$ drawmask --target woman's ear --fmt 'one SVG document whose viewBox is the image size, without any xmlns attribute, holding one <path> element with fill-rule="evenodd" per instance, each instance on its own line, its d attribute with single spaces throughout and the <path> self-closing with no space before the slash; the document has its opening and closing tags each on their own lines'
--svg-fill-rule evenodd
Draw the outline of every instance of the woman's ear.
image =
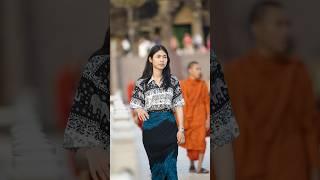
<svg viewBox="0 0 320 180">
<path fill-rule="evenodd" d="M 150 56 L 148 59 L 151 64 L 152 62 L 152 58 Z"/>
</svg>

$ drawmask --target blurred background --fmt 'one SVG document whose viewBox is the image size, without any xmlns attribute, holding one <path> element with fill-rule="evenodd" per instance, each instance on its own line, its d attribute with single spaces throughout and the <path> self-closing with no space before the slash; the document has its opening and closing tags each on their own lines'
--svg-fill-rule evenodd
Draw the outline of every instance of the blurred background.
<svg viewBox="0 0 320 180">
<path fill-rule="evenodd" d="M 163 44 L 168 49 L 171 62 L 171 72 L 181 80 L 187 78 L 187 66 L 190 61 L 199 61 L 203 74 L 203 79 L 209 83 L 210 77 L 209 51 L 210 47 L 210 21 L 209 0 L 128 0 L 124 1 L 118 0 L 111 0 L 110 18 L 111 40 L 111 103 L 111 177 L 117 177 L 117 172 L 122 171 L 129 171 L 135 179 L 150 179 L 150 172 L 147 157 L 142 143 L 141 130 L 134 122 L 133 115 L 128 107 L 135 81 L 142 75 L 149 49 L 156 44 Z M 189 163 L 185 149 L 179 147 L 178 168 L 178 174 L 181 179 L 209 179 L 209 175 L 205 175 L 189 174 Z M 210 153 L 209 138 L 207 138 L 207 147 L 204 164 L 204 168 L 210 168 Z"/>
<path fill-rule="evenodd" d="M 249 13 L 253 6 L 258 2 L 263 2 L 263 0 L 247 0 L 239 2 L 235 0 L 229 0 L 225 1 L 212 1 L 210 5 L 212 10 L 211 15 L 213 45 L 215 50 L 222 62 L 225 61 L 229 61 L 244 54 L 247 50 L 253 46 L 254 42 L 251 37 L 249 30 L 250 30 L 248 19 Z M 277 2 L 282 2 L 290 19 L 291 27 L 290 32 L 294 39 L 295 54 L 298 54 L 303 62 L 307 65 L 312 76 L 316 92 L 318 97 L 320 96 L 320 70 L 319 72 L 320 65 L 319 61 L 320 57 L 318 34 L 320 30 L 320 24 L 315 22 L 319 14 L 317 7 L 318 7 L 320 2 L 313 0 L 309 1 L 306 3 L 296 0 L 282 0 Z"/>
<path fill-rule="evenodd" d="M 319 179 L 319 156 L 320 90 L 320 69 L 319 38 L 320 24 L 316 22 L 319 15 L 319 1 L 312 0 L 307 3 L 296 0 L 267 1 L 261 0 L 225 0 L 223 1 L 211 1 L 211 36 L 213 43 L 213 48 L 224 67 L 235 115 L 240 127 L 240 135 L 234 144 L 237 179 Z M 263 55 L 259 54 L 259 50 L 266 52 L 270 50 L 284 53 L 285 57 L 276 57 L 268 62 L 274 54 L 268 53 Z M 298 67 L 285 61 L 290 55 L 291 60 L 297 60 L 303 63 Z M 287 78 L 289 74 L 293 79 Z M 307 83 L 311 80 L 311 86 Z M 299 114 L 303 111 L 303 115 Z"/>
<path fill-rule="evenodd" d="M 0 148 L 0 179 L 69 179 L 76 179 L 79 174 L 74 168 L 73 162 L 69 153 L 62 149 L 61 145 L 63 132 L 73 97 L 74 91 L 77 85 L 84 65 L 92 53 L 102 46 L 106 30 L 109 22 L 108 1 L 100 0 L 90 2 L 82 0 L 76 1 L 66 1 L 62 0 L 52 1 L 46 1 L 0 0 L 0 7 L 0 60 Z"/>
</svg>

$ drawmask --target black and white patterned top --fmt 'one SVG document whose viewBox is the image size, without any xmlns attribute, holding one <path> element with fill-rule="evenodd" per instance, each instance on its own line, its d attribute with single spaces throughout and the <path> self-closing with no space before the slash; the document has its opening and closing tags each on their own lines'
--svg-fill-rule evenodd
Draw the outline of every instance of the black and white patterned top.
<svg viewBox="0 0 320 180">
<path fill-rule="evenodd" d="M 211 91 L 210 100 L 210 106 L 211 116 L 210 114 L 211 122 L 211 142 L 212 150 L 214 150 L 218 147 L 220 147 L 233 141 L 239 134 L 239 129 L 233 113 L 231 105 L 230 98 L 228 94 L 228 89 L 224 79 L 224 75 L 222 70 L 222 66 L 219 63 L 216 56 L 213 51 L 211 51 L 210 60 L 210 76 L 212 85 L 210 85 L 210 93 Z"/>
<path fill-rule="evenodd" d="M 137 108 L 142 108 L 147 111 L 157 111 L 174 110 L 174 108 L 179 106 L 183 106 L 185 102 L 183 98 L 182 93 L 180 86 L 179 81 L 176 76 L 171 75 L 171 85 L 168 89 L 164 89 L 162 81 L 160 82 L 160 86 L 158 86 L 152 77 L 146 84 L 144 79 L 139 78 L 136 82 L 132 97 L 130 103 L 130 107 L 134 109 Z"/>
<path fill-rule="evenodd" d="M 109 89 L 109 55 L 96 55 L 89 60 L 83 71 L 78 88 L 77 88 L 73 103 L 64 135 L 63 147 L 67 149 L 76 150 L 82 147 L 91 147 L 100 146 L 107 150 L 110 141 L 109 139 L 110 135 L 109 126 L 109 105 L 110 101 L 109 98 L 110 94 Z"/>
</svg>

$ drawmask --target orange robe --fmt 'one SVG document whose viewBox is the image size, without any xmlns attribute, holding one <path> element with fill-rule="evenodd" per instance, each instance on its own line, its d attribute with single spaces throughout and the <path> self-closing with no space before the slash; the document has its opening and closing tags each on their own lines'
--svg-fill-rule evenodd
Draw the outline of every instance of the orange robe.
<svg viewBox="0 0 320 180">
<path fill-rule="evenodd" d="M 206 148 L 206 143 L 205 139 L 206 135 L 206 128 L 205 126 L 209 116 L 210 110 L 210 99 L 206 82 L 202 80 L 194 80 L 190 78 L 185 80 L 181 81 L 181 85 L 183 96 L 185 101 L 184 112 L 184 122 L 185 134 L 186 140 L 182 147 L 186 148 L 188 153 L 188 157 L 192 160 L 197 160 L 200 153 L 204 153 Z"/>
<path fill-rule="evenodd" d="M 245 56 L 230 63 L 225 65 L 225 77 L 229 87 L 229 91 L 236 118 L 242 133 L 234 142 L 236 170 L 237 180 L 307 180 L 312 168 L 319 168 L 317 145 L 317 133 L 314 125 L 315 109 L 315 100 L 311 81 L 304 65 L 300 62 L 293 58 L 287 58 L 281 57 L 270 59 L 265 58 L 257 52 L 253 50 Z"/>
</svg>

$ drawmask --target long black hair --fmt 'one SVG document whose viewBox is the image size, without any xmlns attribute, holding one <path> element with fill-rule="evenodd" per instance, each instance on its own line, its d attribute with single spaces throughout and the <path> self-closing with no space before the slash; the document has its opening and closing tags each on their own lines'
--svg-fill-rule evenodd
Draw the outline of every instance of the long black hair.
<svg viewBox="0 0 320 180">
<path fill-rule="evenodd" d="M 153 74 L 153 66 L 151 62 L 150 63 L 149 58 L 153 58 L 154 54 L 161 50 L 162 50 L 166 53 L 168 61 L 166 67 L 164 68 L 162 72 L 163 80 L 163 85 L 164 89 L 168 89 L 171 85 L 171 79 L 170 62 L 170 58 L 167 49 L 162 45 L 155 45 L 150 49 L 149 54 L 147 57 L 146 63 L 141 79 L 145 79 L 144 82 L 145 84 L 149 81 Z"/>
<path fill-rule="evenodd" d="M 90 58 L 91 58 L 98 55 L 109 55 L 110 53 L 110 28 L 108 28 L 106 32 L 104 41 L 103 46 L 91 55 Z"/>
</svg>

